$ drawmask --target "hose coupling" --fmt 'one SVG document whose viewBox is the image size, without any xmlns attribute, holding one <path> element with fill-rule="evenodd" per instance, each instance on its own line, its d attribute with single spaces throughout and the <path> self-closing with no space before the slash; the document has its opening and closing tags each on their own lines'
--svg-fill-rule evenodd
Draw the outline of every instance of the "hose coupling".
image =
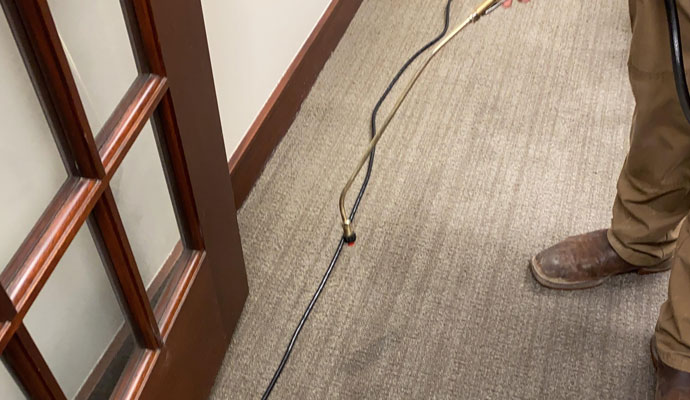
<svg viewBox="0 0 690 400">
<path fill-rule="evenodd" d="M 348 244 L 349 246 L 353 246 L 356 240 L 356 235 L 353 229 L 352 223 L 350 219 L 348 219 L 344 221 L 342 225 L 343 229 L 343 236 L 344 242 Z"/>
</svg>

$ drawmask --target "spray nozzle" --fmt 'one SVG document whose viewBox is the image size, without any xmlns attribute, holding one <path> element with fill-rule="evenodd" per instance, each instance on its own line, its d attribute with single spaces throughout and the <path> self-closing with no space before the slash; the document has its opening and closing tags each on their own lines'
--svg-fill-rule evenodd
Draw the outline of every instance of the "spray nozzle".
<svg viewBox="0 0 690 400">
<path fill-rule="evenodd" d="M 349 219 L 348 219 L 343 222 L 343 236 L 344 242 L 348 244 L 349 246 L 353 246 L 356 240 L 356 235 L 353 229 L 351 220 Z"/>
</svg>

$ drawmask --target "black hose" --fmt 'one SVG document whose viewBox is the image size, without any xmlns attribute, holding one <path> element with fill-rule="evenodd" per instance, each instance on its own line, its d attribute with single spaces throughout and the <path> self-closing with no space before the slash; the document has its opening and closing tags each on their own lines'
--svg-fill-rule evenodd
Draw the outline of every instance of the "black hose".
<svg viewBox="0 0 690 400">
<path fill-rule="evenodd" d="M 682 45 L 676 0 L 665 0 L 665 5 L 668 23 L 671 48 L 671 56 L 676 88 L 681 108 L 687 120 L 690 124 L 690 97 L 686 80 Z"/>
<path fill-rule="evenodd" d="M 341 238 L 336 248 L 335 253 L 319 285 L 296 328 L 293 334 L 281 360 L 271 380 L 262 397 L 262 400 L 268 399 L 280 376 L 289 358 L 300 333 L 312 310 L 323 290 L 342 251 L 344 244 L 344 238 Z M 442 32 L 436 37 L 425 45 L 410 57 L 401 68 L 392 80 L 376 104 L 371 114 L 370 134 L 372 138 L 376 135 L 376 120 L 379 109 L 387 97 L 402 75 L 417 58 L 444 37 L 448 30 L 450 21 L 450 8 L 453 0 L 448 0 L 445 10 L 444 26 Z M 368 161 L 366 174 L 357 196 L 352 207 L 349 219 L 353 222 L 358 209 L 369 182 L 372 173 L 374 160 L 374 151 L 372 151 Z"/>
</svg>

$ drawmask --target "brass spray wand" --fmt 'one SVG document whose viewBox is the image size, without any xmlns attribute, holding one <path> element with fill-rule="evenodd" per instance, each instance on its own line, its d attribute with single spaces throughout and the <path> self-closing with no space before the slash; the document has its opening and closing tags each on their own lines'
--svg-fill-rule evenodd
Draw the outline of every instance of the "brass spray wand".
<svg viewBox="0 0 690 400">
<path fill-rule="evenodd" d="M 409 93 L 419 78 L 431 61 L 446 45 L 451 40 L 461 31 L 470 24 L 476 22 L 482 17 L 492 12 L 507 0 L 484 0 L 464 22 L 445 35 L 433 49 L 430 55 L 411 79 L 396 102 L 394 106 L 370 142 L 365 152 L 362 156 L 355 170 L 349 178 L 340 195 L 339 204 L 343 230 L 343 240 L 350 245 L 354 244 L 356 237 L 352 223 L 347 214 L 345 207 L 345 198 L 354 181 L 372 152 L 383 135 L 391 121 L 399 109 Z"/>
</svg>

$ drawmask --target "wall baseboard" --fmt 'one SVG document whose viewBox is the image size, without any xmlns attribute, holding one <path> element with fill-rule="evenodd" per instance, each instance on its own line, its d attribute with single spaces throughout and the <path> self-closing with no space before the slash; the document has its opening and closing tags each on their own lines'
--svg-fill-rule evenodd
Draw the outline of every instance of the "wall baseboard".
<svg viewBox="0 0 690 400">
<path fill-rule="evenodd" d="M 229 161 L 230 174 L 235 198 L 235 204 L 238 209 L 242 206 L 273 152 L 292 124 L 304 100 L 309 93 L 319 74 L 346 30 L 363 0 L 333 0 L 313 31 L 301 49 Z"/>
</svg>

